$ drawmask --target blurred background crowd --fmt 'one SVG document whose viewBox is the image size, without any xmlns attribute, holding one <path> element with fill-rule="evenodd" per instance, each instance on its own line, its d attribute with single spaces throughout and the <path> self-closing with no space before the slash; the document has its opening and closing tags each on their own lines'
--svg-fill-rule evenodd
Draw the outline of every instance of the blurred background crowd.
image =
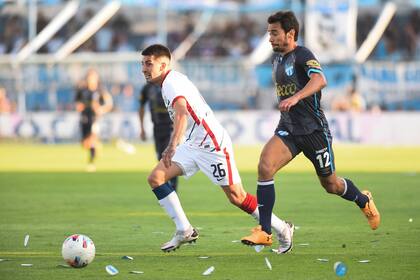
<svg viewBox="0 0 420 280">
<path fill-rule="evenodd" d="M 222 14 L 187 53 L 186 57 L 240 57 L 248 54 L 257 46 L 262 30 L 266 29 L 265 14 L 239 14 L 232 16 Z M 123 52 L 140 50 L 145 46 L 157 40 L 154 29 L 144 25 L 156 25 L 157 23 L 153 21 L 146 24 L 141 20 L 151 12 L 146 10 L 130 11 L 130 7 L 123 7 L 119 14 L 112 19 L 91 38 L 77 49 L 76 52 Z M 391 60 L 395 61 L 420 59 L 420 9 L 411 9 L 407 8 L 402 9 L 393 19 L 370 58 L 376 60 Z M 3 5 L 0 11 L 0 54 L 11 54 L 16 53 L 28 42 L 28 21 L 24 11 Z M 87 5 L 72 19 L 44 46 L 37 53 L 54 53 L 94 15 L 95 11 L 91 6 Z M 177 16 L 168 34 L 168 43 L 172 49 L 181 43 L 194 28 L 195 13 L 190 11 L 177 12 Z M 379 14 L 380 6 L 359 11 L 357 22 L 357 44 L 359 47 L 373 26 Z M 41 8 L 37 16 L 36 33 L 40 32 L 50 21 L 54 14 L 48 13 L 49 7 Z"/>
<path fill-rule="evenodd" d="M 187 51 L 181 64 L 184 70 L 198 80 L 206 97 L 215 109 L 261 109 L 271 105 L 264 105 L 259 98 L 265 92 L 272 90 L 269 59 L 255 70 L 256 84 L 249 85 L 249 79 L 237 65 L 255 50 L 265 33 L 267 16 L 274 11 L 268 9 L 256 10 L 223 11 L 216 13 L 203 33 Z M 108 55 L 106 60 L 116 54 L 129 54 L 138 55 L 139 51 L 149 44 L 159 42 L 158 29 L 159 24 L 156 7 L 132 5 L 135 1 L 126 0 L 119 11 L 88 40 L 75 49 L 74 54 Z M 359 84 L 360 73 L 373 76 L 380 85 L 382 78 L 377 79 L 378 73 L 393 71 L 385 67 L 372 74 L 370 68 L 355 69 L 352 62 L 333 62 L 324 65 L 331 92 L 338 93 L 336 98 L 326 98 L 328 108 L 334 110 L 347 110 L 356 105 L 356 110 L 373 109 L 387 110 L 400 109 L 420 109 L 420 95 L 418 90 L 409 89 L 413 102 L 391 102 L 386 91 L 382 89 L 378 94 L 367 96 L 371 88 Z M 82 78 L 87 66 L 76 70 L 58 69 L 36 64 L 21 70 L 23 83 L 20 90 L 25 92 L 25 109 L 29 111 L 74 111 L 74 87 Z M 398 10 L 373 51 L 368 58 L 368 62 L 412 63 L 420 60 L 420 5 L 415 1 L 398 1 Z M 119 64 L 100 65 L 88 61 L 89 66 L 98 67 L 105 86 L 114 98 L 114 111 L 133 112 L 138 109 L 138 96 L 143 84 L 138 64 L 134 61 L 127 62 L 123 61 Z M 0 57 L 17 54 L 30 39 L 27 1 L 0 1 Z M 92 18 L 98 10 L 106 1 L 83 1 L 76 15 L 70 20 L 43 46 L 35 53 L 41 55 L 53 54 Z M 176 9 L 166 11 L 167 43 L 171 50 L 175 49 L 194 31 L 203 9 Z M 358 48 L 367 37 L 379 16 L 385 1 L 359 0 L 357 19 L 356 47 Z M 10 71 L 4 67 L 0 74 L 0 112 L 14 112 L 19 109 L 16 78 L 10 78 Z M 45 28 L 66 2 L 58 0 L 37 1 L 35 35 Z M 202 76 L 216 76 L 212 79 L 236 81 L 235 88 L 226 82 L 214 89 L 212 80 L 204 80 Z M 305 0 L 295 1 L 282 1 L 282 7 L 293 9 L 297 1 L 300 7 L 305 7 Z M 297 12 L 303 24 L 299 43 L 304 44 L 305 23 L 304 10 Z M 218 1 L 225 4 L 234 5 L 252 4 L 257 1 Z M 115 75 L 115 68 L 120 68 L 122 64 L 125 69 L 123 75 Z M 233 97 L 231 102 L 226 96 L 244 94 L 243 101 Z M 74 76 L 64 72 L 77 72 Z M 252 93 L 242 93 L 252 89 Z M 222 91 L 218 96 L 214 91 Z M 386 81 L 393 79 L 386 76 Z"/>
</svg>

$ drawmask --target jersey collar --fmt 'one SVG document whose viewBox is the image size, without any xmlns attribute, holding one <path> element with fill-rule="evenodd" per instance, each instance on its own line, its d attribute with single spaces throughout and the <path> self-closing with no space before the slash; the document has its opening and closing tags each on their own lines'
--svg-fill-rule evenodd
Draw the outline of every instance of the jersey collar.
<svg viewBox="0 0 420 280">
<path fill-rule="evenodd" d="M 171 71 L 172 70 L 168 70 L 164 75 L 160 85 L 162 88 L 163 83 L 168 75 Z"/>
</svg>

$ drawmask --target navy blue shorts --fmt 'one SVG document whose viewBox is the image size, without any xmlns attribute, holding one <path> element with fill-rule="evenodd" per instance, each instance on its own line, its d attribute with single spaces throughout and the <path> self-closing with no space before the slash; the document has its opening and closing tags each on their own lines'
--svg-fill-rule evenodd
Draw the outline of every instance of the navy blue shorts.
<svg viewBox="0 0 420 280">
<path fill-rule="evenodd" d="M 82 139 L 86 139 L 88 137 L 92 134 L 92 129 L 94 122 L 95 121 L 93 116 L 92 115 L 88 115 L 82 114 L 80 118 L 80 122 L 81 134 Z"/>
<path fill-rule="evenodd" d="M 285 144 L 289 149 L 293 157 L 297 156 L 301 151 L 312 162 L 316 170 L 317 176 L 326 177 L 332 174 L 335 170 L 334 155 L 332 147 L 332 137 L 329 130 L 321 131 L 315 131 L 307 135 L 291 135 L 289 132 L 278 127 L 275 132 L 275 133 Z"/>
</svg>

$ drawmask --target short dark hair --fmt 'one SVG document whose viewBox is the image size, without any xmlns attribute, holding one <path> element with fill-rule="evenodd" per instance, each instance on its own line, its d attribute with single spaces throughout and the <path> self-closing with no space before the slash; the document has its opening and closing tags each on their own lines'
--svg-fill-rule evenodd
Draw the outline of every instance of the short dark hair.
<svg viewBox="0 0 420 280">
<path fill-rule="evenodd" d="M 299 28 L 299 23 L 295 15 L 292 11 L 280 11 L 269 16 L 267 22 L 270 24 L 276 23 L 280 23 L 281 26 L 286 33 L 293 29 L 295 30 L 294 40 L 296 41 L 298 40 Z"/>
<path fill-rule="evenodd" d="M 165 57 L 169 58 L 169 60 L 171 59 L 171 55 L 170 51 L 166 46 L 159 44 L 154 44 L 145 48 L 141 53 L 144 56 L 152 56 L 152 55 L 156 57 Z"/>
</svg>

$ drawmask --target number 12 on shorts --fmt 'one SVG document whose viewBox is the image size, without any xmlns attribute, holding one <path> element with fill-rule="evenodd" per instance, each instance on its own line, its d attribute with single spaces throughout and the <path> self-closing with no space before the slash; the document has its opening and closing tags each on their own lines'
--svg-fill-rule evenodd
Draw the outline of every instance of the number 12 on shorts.
<svg viewBox="0 0 420 280">
<path fill-rule="evenodd" d="M 330 155 L 327 151 L 322 154 L 317 155 L 316 158 L 318 160 L 320 168 L 322 168 L 330 166 L 331 162 L 330 161 Z M 325 163 L 324 161 L 325 159 Z"/>
</svg>

